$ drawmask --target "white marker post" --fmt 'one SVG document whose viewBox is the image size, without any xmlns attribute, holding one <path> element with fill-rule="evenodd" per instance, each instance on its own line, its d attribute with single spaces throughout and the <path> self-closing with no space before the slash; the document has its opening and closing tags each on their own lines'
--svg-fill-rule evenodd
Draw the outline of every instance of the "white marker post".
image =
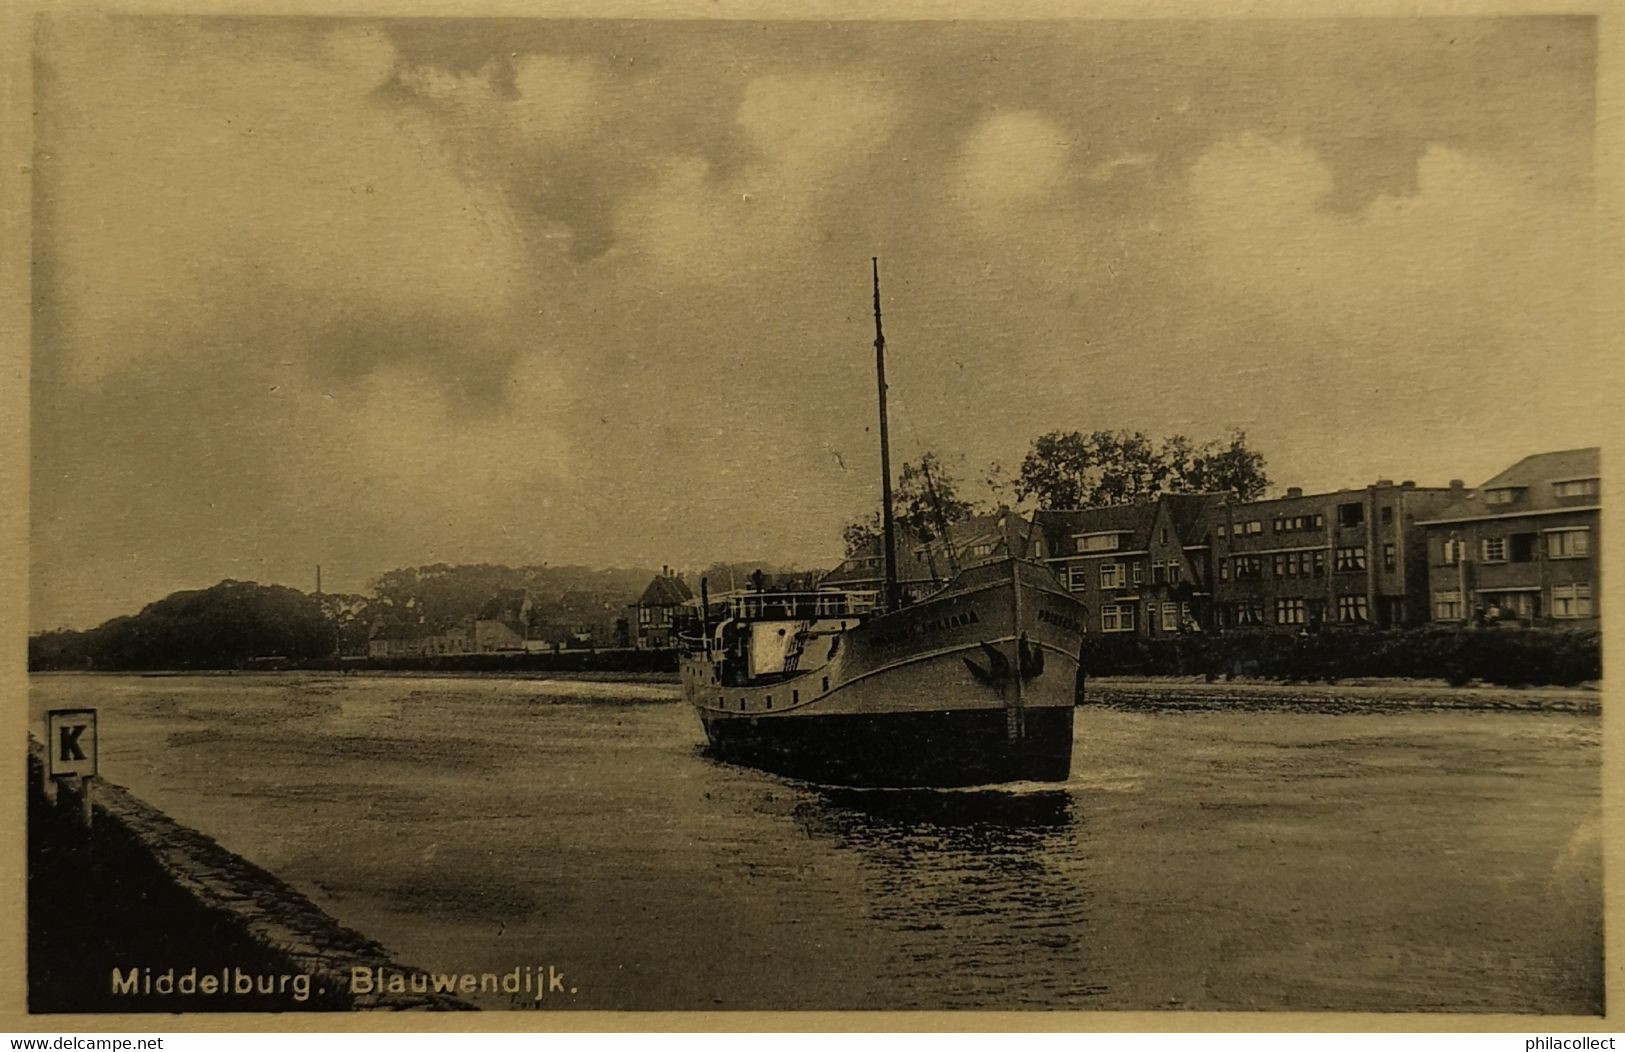
<svg viewBox="0 0 1625 1052">
<path fill-rule="evenodd" d="M 77 787 L 80 800 L 80 822 L 86 829 L 91 827 L 93 810 L 92 787 L 98 772 L 97 709 L 56 709 L 47 711 L 46 741 L 48 777 L 59 784 L 68 783 Z"/>
</svg>

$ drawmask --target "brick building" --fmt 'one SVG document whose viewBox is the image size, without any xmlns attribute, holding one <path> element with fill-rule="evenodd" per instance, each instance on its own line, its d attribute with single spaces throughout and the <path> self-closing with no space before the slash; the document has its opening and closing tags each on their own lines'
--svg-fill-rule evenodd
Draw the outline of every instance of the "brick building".
<svg viewBox="0 0 1625 1052">
<path fill-rule="evenodd" d="M 1443 622 L 1595 623 L 1599 615 L 1600 503 L 1600 450 L 1594 447 L 1529 455 L 1471 492 L 1458 486 L 1447 505 L 1421 523 L 1426 535 L 1426 595 L 1433 620 Z"/>
<path fill-rule="evenodd" d="M 1380 480 L 1363 488 L 1307 495 L 1295 487 L 1279 498 L 1243 503 L 1225 503 L 1210 511 L 1216 627 L 1356 625 L 1400 626 L 1426 621 L 1426 532 L 1420 523 L 1439 513 L 1451 500 L 1451 489 Z"/>
<path fill-rule="evenodd" d="M 1169 494 L 1138 504 L 1038 513 L 1054 569 L 1090 611 L 1090 631 L 1136 633 L 1144 636 L 1263 627 L 1301 627 L 1417 624 L 1427 619 L 1427 546 L 1421 521 L 1439 513 L 1450 501 L 1452 490 L 1381 480 L 1365 488 L 1306 495 L 1295 487 L 1279 498 L 1241 503 L 1223 494 Z"/>
</svg>

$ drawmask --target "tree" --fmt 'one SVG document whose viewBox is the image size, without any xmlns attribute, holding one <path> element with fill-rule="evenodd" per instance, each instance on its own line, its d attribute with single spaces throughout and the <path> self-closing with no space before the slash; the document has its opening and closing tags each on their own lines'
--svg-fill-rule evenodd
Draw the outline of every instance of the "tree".
<svg viewBox="0 0 1625 1052">
<path fill-rule="evenodd" d="M 963 521 L 977 512 L 976 504 L 961 495 L 964 483 L 956 474 L 943 466 L 939 457 L 928 450 L 918 461 L 904 464 L 893 487 L 893 512 L 898 536 L 928 543 L 940 535 L 944 527 Z M 842 532 L 846 555 L 850 557 L 878 544 L 882 533 L 882 516 L 878 510 L 846 524 Z"/>
<path fill-rule="evenodd" d="M 879 544 L 882 534 L 881 514 L 877 511 L 870 513 L 867 517 L 849 522 L 842 530 L 845 555 L 849 558 Z"/>
<path fill-rule="evenodd" d="M 904 463 L 894 491 L 894 505 L 899 528 L 925 542 L 936 539 L 943 527 L 967 519 L 974 511 L 974 505 L 960 496 L 961 480 L 944 468 L 935 453 L 927 451 L 917 463 Z"/>
<path fill-rule="evenodd" d="M 77 650 L 67 657 L 76 665 L 90 664 L 101 669 L 204 668 L 230 668 L 256 658 L 326 658 L 334 652 L 339 632 L 316 598 L 287 587 L 226 580 L 206 589 L 177 592 L 146 606 L 139 614 L 115 618 L 73 640 Z M 44 667 L 54 659 L 44 639 L 31 655 Z"/>
<path fill-rule="evenodd" d="M 1022 463 L 1015 489 L 1018 499 L 1035 498 L 1041 508 L 1063 508 L 1121 504 L 1149 500 L 1164 492 L 1227 492 L 1243 500 L 1258 499 L 1269 485 L 1262 455 L 1248 448 L 1244 432 L 1234 430 L 1228 438 L 1196 444 L 1184 435 L 1172 435 L 1155 444 L 1141 431 L 1096 431 L 1086 435 L 1080 432 L 1051 432 L 1034 440 Z"/>
<path fill-rule="evenodd" d="M 1188 489 L 1193 492 L 1223 492 L 1233 494 L 1241 501 L 1253 501 L 1262 498 L 1270 485 L 1263 455 L 1247 447 L 1245 432 L 1235 429 L 1225 442 L 1211 442 L 1201 447 L 1191 466 L 1188 476 Z"/>
</svg>

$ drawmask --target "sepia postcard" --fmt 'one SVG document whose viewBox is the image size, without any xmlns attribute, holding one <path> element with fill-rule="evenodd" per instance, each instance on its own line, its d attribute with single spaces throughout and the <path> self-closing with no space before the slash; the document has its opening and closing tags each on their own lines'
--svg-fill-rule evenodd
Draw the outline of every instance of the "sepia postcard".
<svg viewBox="0 0 1625 1052">
<path fill-rule="evenodd" d="M 1605 808 L 1604 647 L 1608 538 L 1600 510 L 1616 457 L 1619 121 L 1605 121 L 1611 14 L 1577 7 L 955 9 L 181 8 L 44 6 L 9 16 L 17 282 L 15 531 L 11 866 L 21 912 L 10 957 L 18 1025 L 364 1028 L 400 1009 L 422 1027 L 850 1027 L 849 1013 L 931 1012 L 899 1026 L 1046 1028 L 1606 1029 L 1625 955 L 1606 952 L 1605 860 L 1625 839 Z"/>
</svg>

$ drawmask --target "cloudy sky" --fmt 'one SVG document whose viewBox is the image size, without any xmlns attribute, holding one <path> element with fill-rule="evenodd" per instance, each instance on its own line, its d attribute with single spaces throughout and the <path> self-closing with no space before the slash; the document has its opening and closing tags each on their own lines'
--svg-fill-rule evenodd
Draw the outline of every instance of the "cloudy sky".
<svg viewBox="0 0 1625 1052">
<path fill-rule="evenodd" d="M 1131 428 L 1204 437 L 1243 427 L 1279 484 L 1331 489 L 1384 477 L 1478 482 L 1527 452 L 1599 443 L 1601 342 L 1591 331 L 1594 23 L 1586 18 L 897 23 L 73 18 L 44 20 L 37 35 L 33 404 L 33 624 L 82 626 L 226 576 L 311 586 L 316 562 L 329 589 L 357 589 L 390 567 L 436 561 L 692 565 L 729 557 L 822 562 L 838 555 L 840 525 L 876 499 L 869 257 L 881 256 L 898 458 L 932 447 L 969 477 L 996 459 L 1014 466 L 1033 436 L 1054 429 Z"/>
</svg>

